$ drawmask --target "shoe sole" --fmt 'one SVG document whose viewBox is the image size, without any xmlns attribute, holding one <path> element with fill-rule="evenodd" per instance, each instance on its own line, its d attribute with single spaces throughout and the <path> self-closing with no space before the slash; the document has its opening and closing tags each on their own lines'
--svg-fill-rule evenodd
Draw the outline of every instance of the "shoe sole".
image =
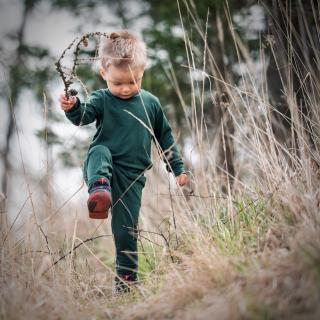
<svg viewBox="0 0 320 320">
<path fill-rule="evenodd" d="M 96 192 L 90 195 L 89 200 L 88 198 L 87 204 L 89 212 L 89 217 L 93 219 L 106 219 L 108 216 L 108 211 L 111 206 L 112 202 L 110 193 L 108 192 L 103 191 L 99 192 Z"/>
</svg>

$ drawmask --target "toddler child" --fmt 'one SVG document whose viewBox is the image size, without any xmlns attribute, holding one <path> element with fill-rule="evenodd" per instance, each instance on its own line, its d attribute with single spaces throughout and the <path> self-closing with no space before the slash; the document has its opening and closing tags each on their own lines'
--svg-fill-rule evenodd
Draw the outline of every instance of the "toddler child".
<svg viewBox="0 0 320 320">
<path fill-rule="evenodd" d="M 116 268 L 118 283 L 131 283 L 137 281 L 137 239 L 136 235 L 142 192 L 146 179 L 144 175 L 145 171 L 151 168 L 151 140 L 155 142 L 159 150 L 163 154 L 167 169 L 175 175 L 177 184 L 181 186 L 185 185 L 188 179 L 169 124 L 160 104 L 159 99 L 146 90 L 140 89 L 146 63 L 146 48 L 144 42 L 126 30 L 111 34 L 101 43 L 100 54 L 101 63 L 100 74 L 107 84 L 107 89 L 102 89 L 92 92 L 88 101 L 84 103 L 75 97 L 60 95 L 60 105 L 69 120 L 74 124 L 78 126 L 96 122 L 96 132 L 90 145 L 83 167 L 84 179 L 88 187 L 89 197 L 87 203 L 90 218 L 103 219 L 108 217 L 108 210 L 111 206 L 112 219 L 111 224 L 116 250 Z"/>
</svg>

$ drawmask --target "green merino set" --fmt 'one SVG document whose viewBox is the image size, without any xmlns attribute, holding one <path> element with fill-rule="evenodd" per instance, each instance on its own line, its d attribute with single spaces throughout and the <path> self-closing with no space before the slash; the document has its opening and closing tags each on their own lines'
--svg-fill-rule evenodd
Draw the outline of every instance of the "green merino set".
<svg viewBox="0 0 320 320">
<path fill-rule="evenodd" d="M 103 177 L 111 185 L 112 205 L 112 219 L 111 223 L 116 249 L 116 268 L 118 275 L 132 275 L 135 279 L 137 270 L 137 242 L 136 233 L 141 202 L 142 191 L 145 184 L 145 171 L 151 168 L 151 141 L 156 142 L 165 156 L 167 171 L 173 171 L 174 175 L 178 176 L 185 171 L 183 163 L 173 137 L 171 128 L 159 102 L 158 98 L 145 90 L 141 90 L 129 99 L 122 99 L 112 94 L 109 89 L 102 89 L 93 92 L 86 103 L 82 103 L 78 98 L 74 107 L 65 113 L 67 117 L 74 125 L 85 125 L 96 121 L 96 132 L 90 145 L 84 164 L 84 179 L 89 189 L 97 181 Z"/>
</svg>

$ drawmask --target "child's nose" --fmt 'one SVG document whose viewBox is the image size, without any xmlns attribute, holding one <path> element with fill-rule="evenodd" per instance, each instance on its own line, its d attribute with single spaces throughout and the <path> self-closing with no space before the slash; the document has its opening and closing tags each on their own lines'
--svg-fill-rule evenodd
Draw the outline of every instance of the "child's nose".
<svg viewBox="0 0 320 320">
<path fill-rule="evenodd" d="M 129 93 L 130 91 L 130 90 L 129 86 L 124 86 L 122 89 L 122 91 L 125 95 L 125 93 Z"/>
</svg>

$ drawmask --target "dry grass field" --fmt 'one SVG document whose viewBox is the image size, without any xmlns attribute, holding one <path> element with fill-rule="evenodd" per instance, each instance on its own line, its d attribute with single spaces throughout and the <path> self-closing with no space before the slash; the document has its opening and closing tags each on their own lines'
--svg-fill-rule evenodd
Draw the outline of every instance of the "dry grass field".
<svg viewBox="0 0 320 320">
<path fill-rule="evenodd" d="M 305 79 L 299 79 L 311 114 L 303 115 L 295 93 L 289 83 L 284 94 L 291 113 L 291 144 L 278 142 L 273 132 L 272 113 L 277 112 L 270 103 L 266 86 L 266 59 L 263 47 L 258 61 L 251 61 L 244 45 L 235 37 L 235 45 L 247 59 L 241 62 L 247 67 L 240 86 L 225 82 L 221 83 L 230 98 L 225 107 L 234 125 L 234 134 L 229 137 L 234 142 L 235 177 L 227 177 L 217 165 L 216 156 L 218 141 L 212 133 L 206 130 L 202 82 L 212 82 L 212 96 L 214 96 L 214 76 L 195 69 L 191 59 L 185 75 L 190 77 L 190 88 L 193 98 L 191 116 L 193 127 L 189 134 L 192 151 L 184 153 L 185 159 L 195 153 L 197 160 L 192 163 L 189 186 L 182 189 L 175 186 L 163 169 L 158 154 L 154 152 L 154 168 L 147 173 L 148 181 L 144 191 L 139 231 L 139 283 L 130 293 L 118 296 L 113 293 L 112 282 L 114 275 L 114 252 L 109 220 L 101 222 L 89 221 L 85 208 L 85 191 L 78 211 L 65 199 L 50 195 L 51 211 L 45 210 L 46 204 L 41 201 L 42 187 L 30 187 L 25 197 L 29 212 L 18 224 L 2 215 L 0 299 L 0 319 L 232 319 L 320 319 L 320 169 L 320 126 L 320 101 L 319 72 L 310 71 L 307 86 Z M 20 212 L 11 212 L 10 217 L 16 217 Z M 172 85 L 179 89 L 172 77 Z M 190 45 L 186 37 L 186 48 Z M 197 73 L 197 80 L 192 78 Z M 223 126 L 216 130 L 224 130 Z"/>
</svg>

